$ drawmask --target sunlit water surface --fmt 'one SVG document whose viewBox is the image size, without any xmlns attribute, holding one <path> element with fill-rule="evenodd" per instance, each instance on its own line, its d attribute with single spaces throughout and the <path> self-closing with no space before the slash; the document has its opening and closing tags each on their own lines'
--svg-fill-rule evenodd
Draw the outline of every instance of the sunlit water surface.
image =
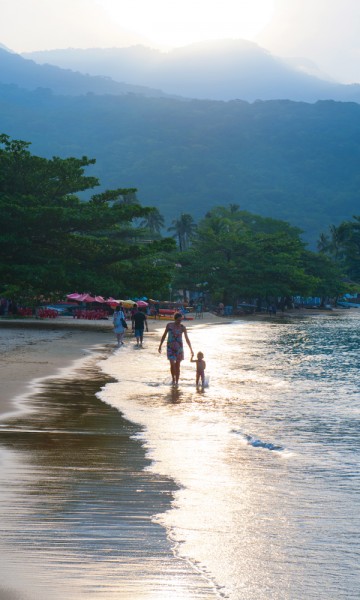
<svg viewBox="0 0 360 600">
<path fill-rule="evenodd" d="M 67 385 L 60 400 L 59 382 L 48 383 L 45 398 L 39 394 L 36 415 L 2 427 L 2 507 L 12 507 L 1 521 L 1 552 L 8 551 L 1 573 L 15 570 L 32 550 L 49 577 L 44 576 L 44 598 L 94 598 L 104 600 L 185 600 L 219 598 L 242 600 L 359 599 L 360 580 L 359 515 L 360 312 L 296 319 L 195 326 L 188 330 L 194 350 L 204 352 L 210 385 L 203 390 L 195 388 L 195 371 L 186 354 L 179 387 L 171 388 L 166 357 L 157 353 L 158 336 L 147 334 L 143 349 L 136 349 L 132 340 L 99 363 L 108 380 L 99 391 L 99 381 L 76 384 L 76 399 Z M 38 420 L 50 389 L 56 399 L 44 412 L 52 411 L 52 422 Z M 35 447 L 27 460 L 21 450 L 37 430 Z M 54 588 L 49 597 L 50 574 L 56 573 Z M 89 410 L 88 397 L 96 393 L 98 399 Z M 144 471 L 143 448 L 149 458 Z"/>
<path fill-rule="evenodd" d="M 179 555 L 188 559 L 213 578 L 225 597 L 233 599 L 358 598 L 360 588 L 359 507 L 360 323 L 359 313 L 341 316 L 316 317 L 290 322 L 242 322 L 192 329 L 190 335 L 194 351 L 204 351 L 210 383 L 203 391 L 194 389 L 194 366 L 185 360 L 179 389 L 172 389 L 164 372 L 167 367 L 165 357 L 156 357 L 153 343 L 147 342 L 147 349 L 132 352 L 130 362 L 126 361 L 127 351 L 112 356 L 104 365 L 106 372 L 119 379 L 119 383 L 110 383 L 99 396 L 123 412 L 127 418 L 145 427 L 142 438 L 153 461 L 151 468 L 154 472 L 174 478 L 181 487 L 176 494 L 172 509 L 157 519 L 166 527 Z"/>
</svg>

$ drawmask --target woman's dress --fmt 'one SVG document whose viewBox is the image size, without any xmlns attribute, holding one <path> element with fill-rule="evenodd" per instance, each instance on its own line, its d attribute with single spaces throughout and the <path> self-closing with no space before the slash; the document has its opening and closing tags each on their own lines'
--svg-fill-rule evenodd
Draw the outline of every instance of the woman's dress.
<svg viewBox="0 0 360 600">
<path fill-rule="evenodd" d="M 172 361 L 182 361 L 184 358 L 184 354 L 182 336 L 184 329 L 182 325 L 178 326 L 174 323 L 168 325 L 167 351 L 167 358 Z"/>
<path fill-rule="evenodd" d="M 124 325 L 123 327 L 121 319 L 125 319 L 124 313 L 121 311 L 117 311 L 119 312 L 114 313 L 113 321 L 115 334 L 120 334 L 124 332 L 125 330 Z"/>
</svg>

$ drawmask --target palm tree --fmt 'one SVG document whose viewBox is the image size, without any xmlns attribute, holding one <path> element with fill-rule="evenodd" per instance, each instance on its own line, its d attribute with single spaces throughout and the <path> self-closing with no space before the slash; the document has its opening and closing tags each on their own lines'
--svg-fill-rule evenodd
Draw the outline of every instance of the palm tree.
<svg viewBox="0 0 360 600">
<path fill-rule="evenodd" d="M 324 253 L 326 254 L 329 250 L 330 245 L 330 241 L 329 236 L 323 233 L 321 233 L 319 239 L 317 243 L 317 248 L 319 252 Z"/>
<path fill-rule="evenodd" d="M 191 240 L 191 238 L 195 231 L 197 226 L 194 221 L 192 216 L 189 214 L 182 213 L 179 219 L 172 220 L 172 226 L 168 227 L 168 231 L 175 231 L 173 237 L 178 239 L 179 251 L 183 251 L 189 248 Z"/>
<path fill-rule="evenodd" d="M 140 226 L 145 228 L 149 230 L 153 235 L 160 234 L 161 230 L 165 224 L 164 218 L 161 214 L 158 209 L 154 207 L 145 217 L 141 222 Z"/>
</svg>

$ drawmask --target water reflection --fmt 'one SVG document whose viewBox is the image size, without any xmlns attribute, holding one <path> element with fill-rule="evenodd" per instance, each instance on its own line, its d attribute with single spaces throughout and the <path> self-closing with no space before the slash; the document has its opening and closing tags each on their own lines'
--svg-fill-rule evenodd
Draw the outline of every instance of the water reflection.
<svg viewBox="0 0 360 600">
<path fill-rule="evenodd" d="M 95 394 L 106 382 L 103 376 L 94 375 L 93 366 L 78 373 L 75 380 L 52 380 L 40 387 L 39 394 L 32 399 L 32 412 L 7 422 L 0 432 L 0 445 L 6 452 L 8 468 L 1 471 L 0 518 L 1 541 L 0 546 L 1 555 L 12 557 L 11 565 L 26 563 L 26 568 L 7 571 L 8 589 L 21 590 L 21 598 L 66 598 L 74 600 L 91 596 L 101 599 L 141 599 L 160 598 L 189 599 L 214 597 L 212 585 L 194 572 L 188 564 L 174 557 L 164 529 L 153 521 L 153 515 L 169 508 L 176 485 L 167 478 L 156 476 L 143 468 L 151 461 L 145 458 L 143 446 L 137 437 L 140 428 L 123 419 L 118 411 L 96 399 Z M 173 401 L 180 402 L 180 395 L 171 397 Z"/>
</svg>

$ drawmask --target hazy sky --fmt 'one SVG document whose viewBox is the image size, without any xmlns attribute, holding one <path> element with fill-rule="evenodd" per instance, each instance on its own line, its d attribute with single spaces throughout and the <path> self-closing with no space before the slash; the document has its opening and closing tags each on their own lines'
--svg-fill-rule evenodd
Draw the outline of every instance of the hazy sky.
<svg viewBox="0 0 360 600">
<path fill-rule="evenodd" d="M 209 39 L 230 38 L 242 38 L 254 41 L 278 56 L 307 58 L 315 62 L 323 72 L 342 82 L 360 82 L 360 0 L 24 0 L 0 0 L 0 43 L 17 52 L 70 47 L 78 48 L 124 46 L 141 42 L 155 47 L 166 48 Z"/>
</svg>

